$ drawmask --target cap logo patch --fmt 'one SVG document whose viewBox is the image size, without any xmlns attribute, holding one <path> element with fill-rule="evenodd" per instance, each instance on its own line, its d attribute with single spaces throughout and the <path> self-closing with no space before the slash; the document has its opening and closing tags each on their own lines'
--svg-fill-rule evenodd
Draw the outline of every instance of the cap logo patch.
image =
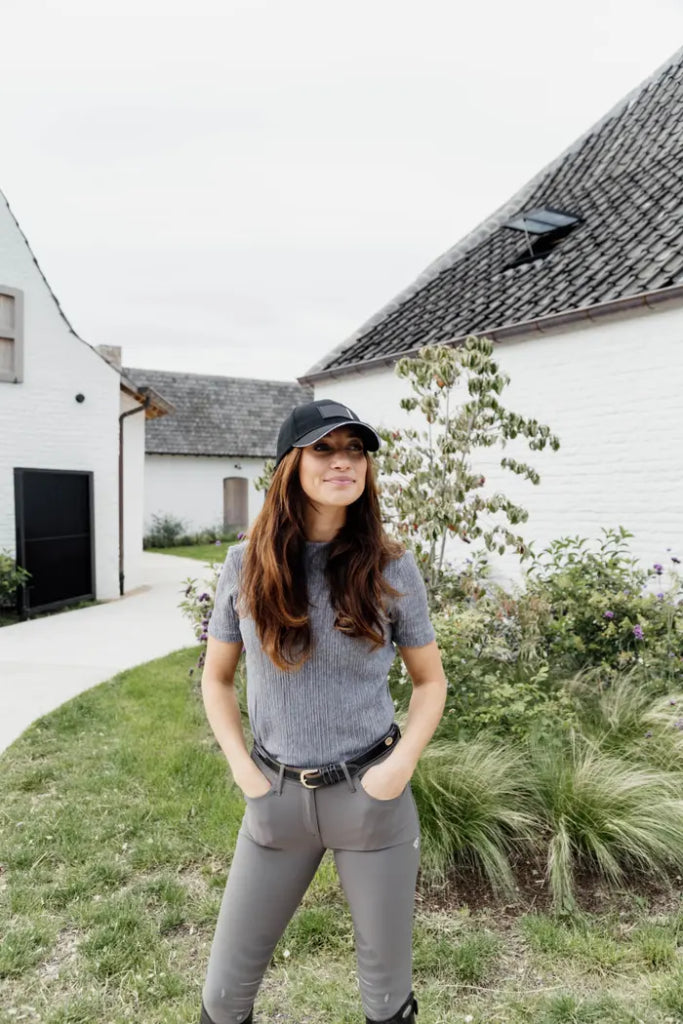
<svg viewBox="0 0 683 1024">
<path fill-rule="evenodd" d="M 342 417 L 354 420 L 357 418 L 354 415 L 348 408 L 336 403 L 321 407 L 319 407 L 320 416 L 324 419 L 334 419 Z"/>
</svg>

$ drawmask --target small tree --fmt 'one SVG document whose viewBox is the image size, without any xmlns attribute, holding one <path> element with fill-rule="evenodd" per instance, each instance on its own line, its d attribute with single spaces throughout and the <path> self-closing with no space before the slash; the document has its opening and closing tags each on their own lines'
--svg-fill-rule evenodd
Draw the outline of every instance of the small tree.
<svg viewBox="0 0 683 1024">
<path fill-rule="evenodd" d="M 264 464 L 262 475 L 254 480 L 254 485 L 256 490 L 267 492 L 270 486 L 275 468 L 275 459 L 267 459 Z"/>
<path fill-rule="evenodd" d="M 528 519 L 527 511 L 499 492 L 485 497 L 481 492 L 486 478 L 472 467 L 472 455 L 477 449 L 506 444 L 517 437 L 526 438 L 531 450 L 559 449 L 559 441 L 547 426 L 505 409 L 498 398 L 509 381 L 494 360 L 491 340 L 469 336 L 461 347 L 428 346 L 421 349 L 417 357 L 400 359 L 395 369 L 398 376 L 408 380 L 415 395 L 401 400 L 401 407 L 409 412 L 419 410 L 426 421 L 426 428 L 381 431 L 385 444 L 377 455 L 378 467 L 385 478 L 381 483 L 383 506 L 388 520 L 414 550 L 422 567 L 431 601 L 435 598 L 443 574 L 446 544 L 449 535 L 468 543 L 481 539 L 488 551 L 514 549 L 523 559 L 529 552 L 524 539 L 510 528 Z M 537 484 L 541 481 L 538 472 L 526 463 L 504 455 L 499 462 L 502 467 Z M 457 389 L 464 394 L 465 400 L 456 405 Z M 503 522 L 490 518 L 497 513 L 503 517 Z"/>
</svg>

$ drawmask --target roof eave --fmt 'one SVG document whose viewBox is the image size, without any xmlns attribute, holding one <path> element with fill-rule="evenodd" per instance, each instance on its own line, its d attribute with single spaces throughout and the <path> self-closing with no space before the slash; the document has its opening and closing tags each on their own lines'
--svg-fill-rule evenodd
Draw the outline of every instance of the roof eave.
<svg viewBox="0 0 683 1024">
<path fill-rule="evenodd" d="M 196 451 L 186 451 L 162 450 L 152 447 L 146 447 L 145 452 L 146 455 L 155 455 L 192 458 L 199 457 L 227 459 L 275 459 L 275 453 L 271 452 L 267 454 L 256 453 L 252 452 L 210 452 L 198 450 Z"/>
<path fill-rule="evenodd" d="M 121 391 L 145 406 L 145 419 L 155 419 L 173 412 L 175 407 L 151 387 L 137 385 L 123 374 L 121 374 L 120 383 Z"/>
<path fill-rule="evenodd" d="M 664 303 L 683 301 L 683 284 L 649 292 L 636 294 L 600 303 L 529 320 L 490 328 L 476 329 L 439 343 L 450 346 L 460 345 L 470 336 L 480 334 L 495 342 L 521 335 L 530 335 L 547 333 L 572 324 L 596 321 L 638 308 L 653 308 Z M 379 357 L 338 366 L 316 372 L 310 372 L 297 380 L 302 384 L 313 383 L 391 366 L 402 358 L 416 356 L 422 347 L 430 342 L 426 342 L 408 350 Z"/>
</svg>

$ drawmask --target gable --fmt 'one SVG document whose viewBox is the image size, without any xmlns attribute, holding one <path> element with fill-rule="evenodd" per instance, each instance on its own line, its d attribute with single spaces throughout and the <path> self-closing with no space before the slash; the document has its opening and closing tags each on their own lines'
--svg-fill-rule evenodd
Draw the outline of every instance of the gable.
<svg viewBox="0 0 683 1024">
<path fill-rule="evenodd" d="M 35 357 L 36 342 L 52 344 L 57 338 L 73 339 L 80 347 L 80 351 L 88 353 L 86 361 L 95 356 L 100 369 L 111 365 L 97 350 L 78 335 L 67 318 L 56 296 L 52 290 L 21 228 L 4 195 L 0 191 L 0 382 L 20 384 L 24 382 L 24 371 L 30 361 L 29 356 Z M 34 366 L 39 361 L 34 357 Z"/>
</svg>

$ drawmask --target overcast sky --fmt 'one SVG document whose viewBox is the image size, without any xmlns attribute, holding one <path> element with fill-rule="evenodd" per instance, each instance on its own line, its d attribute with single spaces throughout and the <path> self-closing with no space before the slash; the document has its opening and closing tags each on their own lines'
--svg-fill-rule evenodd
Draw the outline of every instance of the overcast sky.
<svg viewBox="0 0 683 1024">
<path fill-rule="evenodd" d="M 2 20 L 0 185 L 75 330 L 88 342 L 120 345 L 129 366 L 278 379 L 297 377 L 353 331 L 667 59 L 683 42 L 683 0 L 576 0 L 560 6 L 544 0 L 411 0 L 191 0 L 3 0 Z"/>
</svg>

